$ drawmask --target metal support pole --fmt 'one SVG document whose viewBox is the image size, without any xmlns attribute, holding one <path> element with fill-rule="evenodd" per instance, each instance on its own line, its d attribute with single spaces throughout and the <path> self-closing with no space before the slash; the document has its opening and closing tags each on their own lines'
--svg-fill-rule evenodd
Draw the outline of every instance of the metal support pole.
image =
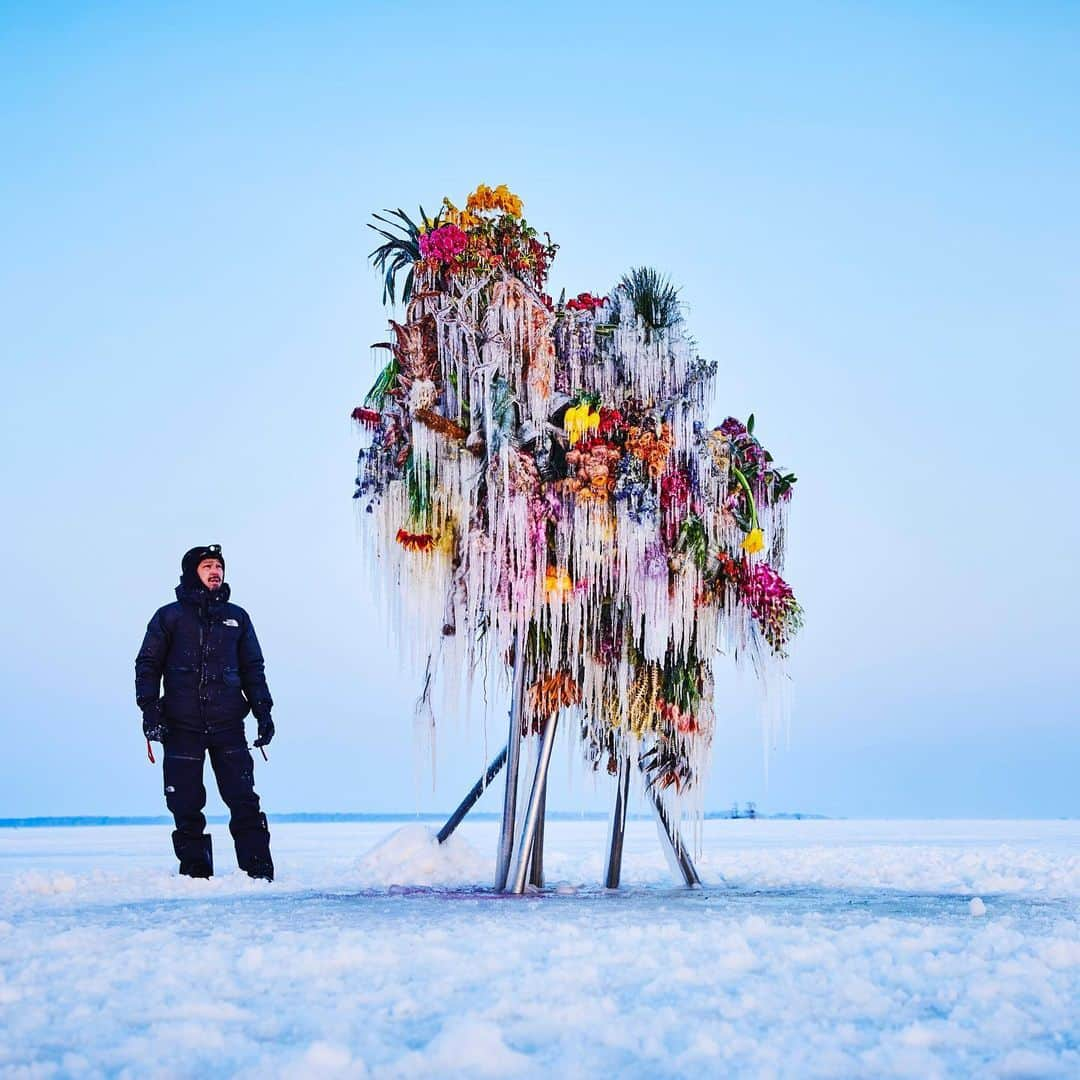
<svg viewBox="0 0 1080 1080">
<path fill-rule="evenodd" d="M 524 668 L 525 636 L 523 632 L 515 631 L 513 643 L 514 660 L 511 705 L 509 712 L 509 731 L 507 745 L 507 771 L 503 810 L 494 887 L 497 892 L 505 891 L 510 869 L 516 820 L 516 803 L 521 741 L 521 714 L 524 689 Z"/>
<path fill-rule="evenodd" d="M 611 825 L 608 856 L 605 874 L 605 887 L 609 889 L 619 888 L 620 881 L 628 803 L 630 774 L 630 764 L 629 755 L 620 759 L 617 781 L 616 793 Z"/>
<path fill-rule="evenodd" d="M 467 814 L 479 799 L 506 762 L 508 751 L 505 746 L 487 768 L 484 775 L 479 779 L 438 833 L 437 838 L 439 844 L 444 843 L 455 830 Z"/>
<path fill-rule="evenodd" d="M 648 793 L 659 823 L 661 832 L 667 843 L 668 851 L 681 873 L 688 888 L 701 887 L 702 883 L 679 832 L 672 822 L 657 792 L 650 788 Z"/>
<path fill-rule="evenodd" d="M 558 713 L 548 717 L 544 728 L 537 766 L 519 846 L 517 866 L 511 891 L 517 894 L 523 893 L 531 864 L 532 852 L 537 832 L 557 725 Z"/>
<path fill-rule="evenodd" d="M 539 817 L 535 838 L 533 843 L 528 882 L 537 888 L 542 888 L 544 884 L 544 840 L 546 816 L 546 781 L 545 783 L 540 804 Z"/>
</svg>

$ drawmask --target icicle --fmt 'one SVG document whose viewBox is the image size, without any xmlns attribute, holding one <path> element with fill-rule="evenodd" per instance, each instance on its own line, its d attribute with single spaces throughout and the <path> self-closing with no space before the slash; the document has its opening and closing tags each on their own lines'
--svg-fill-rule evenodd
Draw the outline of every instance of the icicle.
<svg viewBox="0 0 1080 1080">
<path fill-rule="evenodd" d="M 507 685 L 506 665 L 516 626 L 523 625 L 527 685 L 536 698 L 560 709 L 589 763 L 605 767 L 608 755 L 642 755 L 672 817 L 700 816 L 715 726 L 713 666 L 721 651 L 751 665 L 763 684 L 763 743 L 775 745 L 785 713 L 784 647 L 801 614 L 781 579 L 787 534 L 787 492 L 769 494 L 790 479 L 758 471 L 740 488 L 734 465 L 750 434 L 738 424 L 706 430 L 717 368 L 701 360 L 681 322 L 657 329 L 646 327 L 624 295 L 550 312 L 536 282 L 480 261 L 450 269 L 419 262 L 405 326 L 396 327 L 399 374 L 379 410 L 363 410 L 357 493 L 376 594 L 402 658 L 424 679 L 419 714 L 429 737 L 441 715 L 467 716 L 477 687 L 485 724 L 494 691 Z M 567 459 L 570 476 L 560 475 L 557 426 L 570 408 L 575 446 Z M 747 493 L 752 490 L 756 542 L 748 546 Z"/>
</svg>

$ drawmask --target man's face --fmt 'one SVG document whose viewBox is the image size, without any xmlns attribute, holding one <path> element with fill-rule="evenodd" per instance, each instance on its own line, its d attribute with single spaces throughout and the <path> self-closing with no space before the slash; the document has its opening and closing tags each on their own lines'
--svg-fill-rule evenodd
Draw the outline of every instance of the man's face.
<svg viewBox="0 0 1080 1080">
<path fill-rule="evenodd" d="M 223 584 L 223 565 L 217 558 L 208 558 L 201 561 L 196 568 L 200 581 L 211 591 L 217 590 Z"/>
</svg>

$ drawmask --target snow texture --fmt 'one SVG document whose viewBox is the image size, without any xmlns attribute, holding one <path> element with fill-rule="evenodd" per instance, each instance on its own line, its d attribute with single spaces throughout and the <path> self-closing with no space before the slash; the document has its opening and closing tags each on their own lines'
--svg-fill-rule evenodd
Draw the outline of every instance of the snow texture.
<svg viewBox="0 0 1080 1080">
<path fill-rule="evenodd" d="M 651 822 L 630 822 L 622 891 L 600 889 L 606 827 L 603 822 L 548 822 L 546 895 L 504 899 L 489 892 L 497 825 L 470 821 L 440 850 L 424 825 L 363 824 L 279 825 L 272 830 L 279 881 L 254 882 L 234 871 L 225 828 L 214 828 L 220 876 L 208 882 L 183 880 L 174 874 L 167 827 L 154 826 L 0 830 L 0 1076 L 483 1077 L 489 1076 L 1060 1077 L 1080 1075 L 1080 830 L 1077 822 L 706 822 L 698 866 L 709 887 L 692 893 L 673 886 Z"/>
</svg>

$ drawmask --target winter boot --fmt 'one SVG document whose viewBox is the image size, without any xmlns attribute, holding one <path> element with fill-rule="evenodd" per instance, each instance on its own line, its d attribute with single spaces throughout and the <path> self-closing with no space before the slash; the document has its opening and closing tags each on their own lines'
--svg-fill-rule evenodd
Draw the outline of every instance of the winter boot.
<svg viewBox="0 0 1080 1080">
<path fill-rule="evenodd" d="M 209 834 L 194 836 L 176 831 L 173 834 L 174 850 L 180 863 L 179 871 L 181 875 L 196 878 L 211 878 L 213 873 L 212 839 Z"/>
<path fill-rule="evenodd" d="M 238 866 L 251 877 L 271 881 L 274 877 L 274 869 L 269 846 L 270 836 L 267 819 L 265 813 L 260 812 L 251 827 L 233 830 Z M 231 830 L 234 824 L 230 823 Z"/>
<path fill-rule="evenodd" d="M 246 871 L 250 878 L 261 879 L 270 882 L 274 881 L 274 867 L 271 859 L 268 854 L 265 859 L 258 859 L 253 861 Z"/>
</svg>

